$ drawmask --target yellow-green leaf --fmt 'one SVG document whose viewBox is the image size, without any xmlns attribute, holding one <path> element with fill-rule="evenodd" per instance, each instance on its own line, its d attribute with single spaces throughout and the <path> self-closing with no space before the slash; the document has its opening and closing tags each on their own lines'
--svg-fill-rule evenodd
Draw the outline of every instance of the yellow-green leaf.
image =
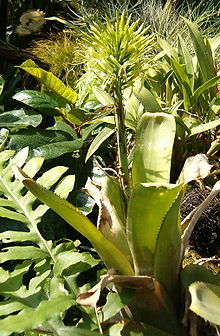
<svg viewBox="0 0 220 336">
<path fill-rule="evenodd" d="M 156 248 L 160 232 L 164 219 L 175 200 L 179 192 L 181 187 L 180 185 L 166 184 L 162 185 L 158 183 L 151 184 L 145 183 L 136 184 L 132 192 L 128 208 L 128 238 L 134 262 L 135 273 L 139 275 L 152 275 L 154 272 L 154 261 Z"/>
<path fill-rule="evenodd" d="M 26 60 L 28 61 L 23 62 L 19 67 L 27 72 L 33 76 L 50 90 L 57 94 L 60 98 L 61 97 L 67 101 L 68 103 L 73 104 L 76 102 L 77 97 L 77 93 L 69 88 L 59 79 L 54 75 L 52 73 L 40 68 L 35 62 L 31 60 Z"/>
<path fill-rule="evenodd" d="M 37 198 L 48 206 L 58 214 L 69 224 L 73 227 L 88 239 L 92 243 L 95 248 L 97 252 L 103 260 L 107 267 L 116 269 L 120 274 L 128 275 L 132 275 L 133 273 L 132 267 L 127 259 L 117 247 L 110 241 L 95 227 L 89 219 L 85 216 L 76 208 L 71 204 L 40 185 L 33 180 L 29 178 L 19 169 L 15 165 L 14 170 L 16 178 L 20 179 L 23 183 Z"/>
</svg>

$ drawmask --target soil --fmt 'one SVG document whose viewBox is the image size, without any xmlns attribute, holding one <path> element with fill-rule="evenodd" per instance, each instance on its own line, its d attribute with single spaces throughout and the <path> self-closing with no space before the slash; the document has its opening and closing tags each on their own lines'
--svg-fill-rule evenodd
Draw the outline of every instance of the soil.
<svg viewBox="0 0 220 336">
<path fill-rule="evenodd" d="M 202 215 L 198 221 L 192 234 L 190 240 L 190 247 L 197 252 L 200 256 L 205 258 L 215 256 L 215 255 L 220 257 L 220 193 L 213 201 L 210 205 Z M 205 198 L 209 195 L 211 189 L 206 187 L 202 189 L 198 188 L 193 189 L 187 192 L 181 207 L 181 215 L 183 219 L 196 207 L 203 202 Z"/>
</svg>

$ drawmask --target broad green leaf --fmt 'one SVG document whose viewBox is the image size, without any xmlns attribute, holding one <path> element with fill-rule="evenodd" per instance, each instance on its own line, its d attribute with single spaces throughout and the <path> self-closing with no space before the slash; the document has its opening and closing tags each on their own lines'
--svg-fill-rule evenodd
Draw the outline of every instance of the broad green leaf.
<svg viewBox="0 0 220 336">
<path fill-rule="evenodd" d="M 12 136 L 9 142 L 9 148 L 19 151 L 22 148 L 29 146 L 30 150 L 29 156 L 36 157 L 43 157 L 46 159 L 50 159 L 55 158 L 66 153 L 70 153 L 78 150 L 82 147 L 83 143 L 83 139 L 73 139 L 70 134 L 60 130 L 56 131 L 56 130 L 23 129 L 25 130 L 20 130 Z"/>
<path fill-rule="evenodd" d="M 32 111 L 26 111 L 23 109 L 18 109 L 20 110 L 15 110 L 1 113 L 0 116 L 0 127 L 13 128 L 17 128 L 27 126 L 37 127 L 41 122 L 42 120 L 42 116 Z"/>
<path fill-rule="evenodd" d="M 158 238 L 161 245 L 161 235 L 159 238 L 160 231 L 162 227 L 164 219 L 165 218 L 179 193 L 181 186 L 171 185 L 173 184 L 162 185 L 158 183 L 153 184 L 143 183 L 141 184 L 136 184 L 132 192 L 128 207 L 128 238 L 134 262 L 135 270 L 135 274 L 140 275 L 150 275 L 154 274 L 154 269 L 155 255 L 157 248 Z M 165 221 L 165 231 L 168 224 Z M 156 262 L 159 271 L 158 258 Z M 170 215 L 176 216 L 171 211 Z M 157 259 L 159 255 L 157 254 Z"/>
<path fill-rule="evenodd" d="M 207 123 L 199 125 L 199 126 L 192 127 L 190 130 L 191 132 L 190 131 L 190 136 L 192 136 L 199 133 L 205 132 L 216 127 L 220 125 L 220 119 L 216 119 L 216 120 L 211 121 Z"/>
<path fill-rule="evenodd" d="M 0 320 L 0 330 L 4 332 L 4 331 L 11 332 L 22 332 L 22 331 L 35 328 L 44 322 L 52 318 L 55 314 L 60 313 L 68 309 L 74 303 L 74 299 L 70 296 L 60 295 L 60 296 L 52 298 L 49 300 L 42 301 L 37 308 L 28 308 L 24 309 L 16 315 L 12 315 Z"/>
<path fill-rule="evenodd" d="M 80 125 L 87 121 L 88 121 L 89 117 L 87 116 L 89 115 L 85 113 L 87 112 L 81 109 L 74 109 L 76 108 L 72 109 L 68 112 L 67 118 L 73 123 L 77 125 Z"/>
<path fill-rule="evenodd" d="M 10 301 L 15 303 L 19 302 L 23 304 L 22 310 L 29 307 L 37 307 L 39 303 L 47 298 L 46 294 L 43 287 L 51 272 L 51 266 L 48 260 L 43 259 L 36 263 L 33 268 L 33 260 L 25 261 L 19 264 L 14 271 L 8 272 L 9 276 L 0 283 L 0 291 L 1 295 L 7 298 L 10 303 Z M 27 288 L 23 283 L 29 272 L 29 283 Z M 1 277 L 4 271 L 3 269 L 0 269 Z M 63 292 L 58 290 L 57 295 Z M 17 313 L 16 309 L 13 313 Z M 12 304 L 10 308 L 12 309 Z M 31 270 L 32 276 L 30 273 Z"/>
<path fill-rule="evenodd" d="M 68 169 L 67 167 L 61 166 L 56 166 L 47 171 L 37 179 L 37 182 L 44 186 L 44 187 L 48 189 L 52 187 L 62 176 Z"/>
<path fill-rule="evenodd" d="M 61 131 L 34 129 L 22 129 L 24 130 L 20 130 L 13 135 L 12 135 L 9 143 L 9 147 L 14 150 L 18 151 L 23 148 L 28 146 L 30 150 L 33 149 L 43 146 L 43 145 L 52 144 L 56 142 L 68 141 L 73 140 L 71 136 L 68 133 Z"/>
<path fill-rule="evenodd" d="M 3 250 L 0 254 L 0 263 L 2 263 L 9 260 L 19 260 L 31 259 L 33 260 L 38 259 L 42 259 L 48 256 L 47 253 L 39 248 L 37 248 L 33 246 L 21 246 L 23 247 L 12 246 L 7 252 L 7 248 Z"/>
<path fill-rule="evenodd" d="M 60 276 L 64 273 L 66 274 L 67 270 L 71 267 L 72 274 L 76 274 L 80 272 L 82 272 L 96 265 L 100 262 L 99 259 L 94 259 L 89 253 L 83 252 L 67 251 L 65 251 L 58 254 L 54 267 L 54 272 L 55 276 Z"/>
<path fill-rule="evenodd" d="M 119 324 L 115 324 L 109 328 L 106 334 L 106 336 L 121 336 L 121 331 L 122 331 L 124 327 L 122 323 L 117 323 Z"/>
<path fill-rule="evenodd" d="M 154 95 L 147 89 L 143 86 L 142 88 L 134 88 L 134 90 L 133 92 L 135 96 L 144 107 L 145 111 L 148 112 L 154 113 L 155 112 L 162 112 L 162 109 L 156 99 Z"/>
<path fill-rule="evenodd" d="M 30 268 L 32 261 L 30 260 L 26 260 L 21 264 L 17 265 L 13 271 L 11 272 L 7 271 L 2 268 L 0 270 L 0 292 L 3 296 L 4 292 L 8 293 L 13 292 L 17 292 L 23 285 L 23 278 L 24 274 L 26 274 Z"/>
<path fill-rule="evenodd" d="M 157 240 L 154 261 L 154 273 L 155 277 L 160 283 L 167 292 L 169 297 L 176 303 L 176 309 L 180 304 L 178 294 L 179 290 L 179 286 L 178 282 L 179 278 L 179 271 L 181 264 L 181 236 L 180 213 L 180 205 L 183 197 L 183 193 L 180 192 L 182 187 L 182 185 L 178 185 L 180 186 L 175 190 L 179 190 L 180 193 L 176 199 L 167 213 L 163 220 Z"/>
<path fill-rule="evenodd" d="M 56 194 L 62 198 L 66 199 L 69 194 L 73 189 L 75 184 L 75 175 L 70 175 L 66 176 L 60 181 L 56 187 L 55 192 Z"/>
<path fill-rule="evenodd" d="M 188 289 L 191 284 L 195 282 L 203 282 L 212 284 L 218 286 L 220 286 L 220 278 L 212 273 L 211 271 L 204 267 L 199 265 L 196 265 L 192 264 L 194 265 L 189 265 L 184 268 L 181 273 L 181 277 L 183 284 L 186 289 Z"/>
<path fill-rule="evenodd" d="M 101 336 L 101 334 L 97 332 L 93 331 L 78 327 L 63 327 L 56 329 L 55 327 L 56 332 L 56 336 L 91 336 Z M 161 336 L 163 336 L 162 334 Z M 164 336 L 166 336 L 165 334 Z"/>
<path fill-rule="evenodd" d="M 28 222 L 27 218 L 22 214 L 18 213 L 13 210 L 10 210 L 6 208 L 2 207 L 0 207 L 0 216 L 3 218 L 7 218 L 12 220 L 16 220 L 24 223 L 27 224 Z"/>
<path fill-rule="evenodd" d="M 5 316 L 19 311 L 25 307 L 25 305 L 20 302 L 15 302 L 12 300 L 8 300 L 7 303 L 3 301 L 4 302 L 0 302 L 0 316 Z"/>
<path fill-rule="evenodd" d="M 92 224 L 88 218 L 83 215 L 80 211 L 68 202 L 62 199 L 48 190 L 44 188 L 31 179 L 25 177 L 22 172 L 17 170 L 16 175 L 31 192 L 44 203 L 47 205 L 64 219 L 68 223 L 72 226 L 83 235 L 92 243 L 95 248 L 97 252 L 101 257 L 107 266 L 107 267 L 114 268 L 122 274 L 132 274 L 133 272 L 132 268 L 128 261 L 122 253 L 117 249 L 113 243 L 106 239 L 102 233 Z"/>
<path fill-rule="evenodd" d="M 113 126 L 109 125 L 108 127 L 103 128 L 93 140 L 88 150 L 85 160 L 86 161 L 92 156 L 105 140 L 109 138 L 115 131 Z"/>
<path fill-rule="evenodd" d="M 217 325 L 220 325 L 220 286 L 215 285 L 213 284 L 202 282 L 195 282 L 190 285 L 189 290 L 189 291 L 191 295 L 191 302 L 190 309 L 201 317 L 210 322 Z"/>
<path fill-rule="evenodd" d="M 163 51 L 171 58 L 176 59 L 174 60 L 178 60 L 178 54 L 174 47 L 173 47 L 166 41 L 160 38 L 158 38 L 158 44 Z"/>
<path fill-rule="evenodd" d="M 133 89 L 127 88 L 129 89 L 124 90 L 123 96 L 123 100 L 125 109 L 125 122 L 126 126 L 136 131 L 137 125 L 139 119 L 143 113 L 144 108 L 133 92 Z"/>
<path fill-rule="evenodd" d="M 191 105 L 192 95 L 191 84 L 188 75 L 185 70 L 184 66 L 180 64 L 175 60 L 171 59 L 170 62 L 171 60 L 172 67 L 177 78 L 180 86 L 181 86 L 184 104 L 185 109 L 188 111 L 189 111 Z"/>
<path fill-rule="evenodd" d="M 28 157 L 28 155 L 29 149 L 27 145 L 26 147 L 21 150 L 22 151 L 17 152 L 13 158 L 12 158 L 11 162 L 12 164 L 16 164 L 17 166 L 22 167 L 25 163 Z M 6 169 L 5 167 L 5 171 L 10 170 L 11 170 L 11 166 L 10 163 Z"/>
<path fill-rule="evenodd" d="M 114 104 L 114 100 L 111 96 L 110 94 L 103 90 L 98 87 L 93 87 L 92 90 L 97 100 L 104 106 L 110 105 Z"/>
<path fill-rule="evenodd" d="M 19 240 L 19 231 L 17 231 L 17 237 L 13 234 L 8 233 L 9 242 L 9 246 L 7 246 L 7 239 L 5 242 L 7 251 L 1 254 L 1 258 L 9 258 L 16 259 L 19 255 L 20 259 L 27 258 L 32 258 L 31 252 L 37 258 L 42 258 L 44 253 L 54 261 L 51 242 L 44 239 L 38 228 L 38 225 L 41 221 L 42 216 L 47 212 L 48 208 L 46 205 L 32 206 L 36 199 L 30 192 L 24 194 L 24 186 L 20 181 L 14 180 L 14 176 L 12 170 L 13 164 L 23 168 L 25 172 L 29 172 L 32 177 L 39 171 L 44 160 L 39 158 L 31 159 L 26 165 L 25 162 L 28 156 L 28 148 L 24 148 L 13 157 L 14 151 L 5 151 L 0 153 L 0 185 L 1 195 L 0 199 L 2 215 L 14 219 L 15 224 L 18 221 L 24 224 L 23 231 L 29 230 L 26 241 L 29 241 L 28 245 L 34 242 L 37 246 L 10 246 L 10 239 L 17 239 L 17 241 L 25 241 L 24 232 L 21 232 L 21 236 Z M 57 167 L 42 175 L 40 181 L 49 188 L 54 184 L 58 182 L 63 173 L 66 171 L 67 167 Z M 67 196 L 68 192 L 64 194 Z M 12 159 L 8 162 L 11 157 Z M 12 226 L 13 231 L 14 226 Z"/>
<path fill-rule="evenodd" d="M 52 127 L 48 127 L 47 130 L 53 130 L 62 131 L 69 134 L 73 139 L 77 139 L 77 135 L 75 130 L 74 130 L 72 126 L 68 125 L 64 120 L 58 119 L 57 119 L 55 123 Z"/>
<path fill-rule="evenodd" d="M 198 99 L 201 94 L 208 89 L 216 85 L 220 80 L 220 76 L 216 76 L 210 79 L 206 82 L 200 86 L 195 90 L 193 94 L 195 99 Z"/>
<path fill-rule="evenodd" d="M 53 116 L 58 116 L 61 114 L 55 109 L 59 106 L 58 102 L 43 92 L 41 92 L 33 90 L 26 90 L 16 93 L 13 97 L 13 98 L 31 107 L 36 109 L 45 114 L 47 114 Z"/>
<path fill-rule="evenodd" d="M 25 164 L 28 156 L 28 149 L 25 148 L 13 157 L 14 151 L 5 151 L 0 153 L 0 181 L 1 195 L 0 200 L 1 208 L 6 211 L 10 211 L 15 217 L 14 221 L 22 220 L 24 226 L 21 231 L 5 231 L 0 234 L 0 239 L 4 245 L 0 254 L 0 259 L 1 263 L 13 261 L 17 261 L 14 270 L 6 270 L 0 267 L 0 293 L 3 298 L 0 307 L 0 329 L 2 335 L 9 335 L 15 332 L 20 332 L 37 327 L 58 314 L 62 313 L 74 303 L 73 297 L 62 294 L 66 292 L 63 285 L 63 279 L 53 277 L 51 263 L 55 263 L 57 256 L 51 241 L 46 241 L 39 230 L 38 224 L 41 224 L 42 216 L 47 212 L 48 207 L 37 202 L 34 204 L 36 197 L 29 192 L 24 192 L 24 186 L 19 180 L 15 180 L 13 175 L 12 168 L 14 164 L 24 168 L 24 171 L 29 172 L 31 176 L 36 175 L 41 167 L 43 162 L 43 158 L 34 158 L 30 160 Z M 43 174 L 39 181 L 49 188 L 58 182 L 67 169 L 66 167 L 56 167 Z M 67 176 L 58 185 L 56 189 L 66 198 L 73 187 L 72 178 Z M 69 181 L 68 187 L 64 192 L 65 183 Z M 13 222 L 10 229 L 14 229 Z M 88 268 L 91 265 L 86 264 Z"/>
<path fill-rule="evenodd" d="M 11 231 L 5 231 L 1 233 L 0 234 L 0 239 L 8 243 L 18 242 L 29 241 L 36 243 L 37 243 L 36 237 L 35 233 L 31 232 L 27 232 Z"/>
<path fill-rule="evenodd" d="M 75 139 L 77 140 L 67 141 L 61 141 L 43 145 L 39 147 L 34 148 L 31 152 L 30 150 L 30 156 L 37 157 L 41 156 L 45 158 L 46 159 L 52 159 L 60 156 L 67 153 L 72 153 L 81 149 L 83 143 L 82 139 Z"/>
<path fill-rule="evenodd" d="M 190 88 L 193 93 L 194 87 L 194 83 L 195 77 L 194 73 L 193 60 L 192 56 L 189 51 L 187 46 L 186 43 L 183 38 L 180 35 L 178 36 L 179 48 L 181 52 L 181 56 L 178 57 L 181 58 L 181 64 L 185 64 L 186 73 L 189 79 Z"/>
<path fill-rule="evenodd" d="M 120 293 L 109 293 L 107 296 L 107 300 L 102 310 L 102 317 L 103 321 L 108 320 L 106 319 L 110 318 L 116 314 L 131 300 L 134 295 L 134 291 L 130 289 L 126 288 L 123 288 L 121 292 L 120 290 Z"/>
<path fill-rule="evenodd" d="M 213 71 L 213 62 L 212 55 L 209 49 L 206 45 L 201 34 L 198 29 L 196 25 L 187 19 L 185 17 L 184 20 L 186 23 L 188 27 L 192 41 L 198 62 L 199 67 L 201 71 L 203 78 L 203 82 L 205 82 L 212 78 L 214 74 Z"/>
<path fill-rule="evenodd" d="M 152 183 L 156 182 L 161 183 L 169 183 L 172 153 L 174 139 L 176 126 L 174 117 L 171 115 L 163 113 L 144 113 L 140 119 L 136 136 L 136 143 L 134 151 L 132 170 L 132 174 L 133 186 L 137 183 Z"/>
<path fill-rule="evenodd" d="M 43 157 L 39 157 L 37 158 L 33 158 L 31 159 L 26 163 L 24 168 L 23 168 L 25 173 L 26 173 L 32 178 L 36 175 L 42 166 L 44 162 L 44 158 Z"/>
<path fill-rule="evenodd" d="M 23 62 L 19 67 L 27 72 L 33 76 L 44 85 L 46 86 L 46 88 L 54 92 L 59 96 L 65 99 L 68 103 L 73 104 L 76 102 L 77 97 L 77 93 L 64 85 L 63 82 L 50 72 L 44 70 L 37 66 L 35 62 L 31 60 L 26 60 L 28 61 Z"/>
</svg>

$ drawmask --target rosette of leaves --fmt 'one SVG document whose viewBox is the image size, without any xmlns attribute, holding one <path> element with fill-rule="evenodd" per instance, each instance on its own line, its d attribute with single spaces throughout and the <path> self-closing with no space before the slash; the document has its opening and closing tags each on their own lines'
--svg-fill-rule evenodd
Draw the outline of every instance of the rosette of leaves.
<svg viewBox="0 0 220 336">
<path fill-rule="evenodd" d="M 143 71 L 144 65 L 149 57 L 150 52 L 154 46 L 154 35 L 149 33 L 149 27 L 144 28 L 144 24 L 140 24 L 139 19 L 132 23 L 131 18 L 131 14 L 127 19 L 124 10 L 121 15 L 117 11 L 115 21 L 113 24 L 108 17 L 105 18 L 105 22 L 98 21 L 93 23 L 88 34 L 84 34 L 84 40 L 89 47 L 87 51 L 87 66 L 94 69 L 94 71 L 99 79 L 103 78 L 103 82 L 112 89 L 114 93 L 116 93 L 132 85 L 136 79 Z M 99 75 L 103 73 L 103 77 Z"/>
<path fill-rule="evenodd" d="M 191 293 L 192 302 L 190 309 L 199 315 L 215 324 L 219 324 L 218 308 L 220 303 L 219 286 L 219 279 L 202 267 L 186 267 L 183 271 L 181 266 L 184 252 L 195 224 L 205 207 L 220 190 L 220 185 L 218 181 L 209 196 L 190 217 L 186 218 L 181 225 L 180 218 L 180 206 L 187 183 L 194 179 L 200 179 L 207 175 L 212 167 L 204 156 L 190 160 L 184 168 L 180 181 L 174 184 L 170 184 L 170 173 L 172 153 L 176 124 L 173 116 L 165 113 L 145 113 L 141 118 L 138 128 L 130 178 L 131 190 L 128 203 L 126 203 L 118 179 L 107 175 L 104 179 L 100 188 L 90 181 L 86 187 L 100 208 L 97 227 L 75 207 L 27 177 L 20 169 L 15 169 L 16 175 L 33 194 L 57 213 L 90 241 L 109 270 L 109 274 L 102 278 L 99 284 L 87 292 L 82 294 L 77 298 L 77 302 L 83 305 L 95 307 L 101 291 L 105 286 L 112 282 L 117 286 L 132 287 L 135 293 L 122 309 L 123 317 L 119 316 L 113 312 L 104 314 L 103 326 L 113 323 L 120 330 L 114 335 L 122 335 L 125 330 L 141 324 L 142 335 L 176 335 L 187 335 L 188 331 L 182 323 L 186 303 L 183 295 L 183 285 L 186 290 L 184 294 Z M 123 327 L 125 317 L 130 321 L 129 326 Z M 208 307 L 212 307 L 212 314 L 206 307 L 206 302 Z M 180 280 L 181 275 L 184 284 Z"/>
</svg>

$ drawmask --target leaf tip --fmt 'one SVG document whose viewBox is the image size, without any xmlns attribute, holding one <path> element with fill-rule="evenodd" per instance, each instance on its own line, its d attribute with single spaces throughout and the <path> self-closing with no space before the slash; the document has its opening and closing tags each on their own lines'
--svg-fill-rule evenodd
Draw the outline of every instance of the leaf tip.
<svg viewBox="0 0 220 336">
<path fill-rule="evenodd" d="M 22 171 L 23 170 L 16 165 L 17 164 L 13 164 L 12 166 L 12 170 L 14 174 L 15 178 L 16 179 L 21 181 L 22 183 L 28 176 Z"/>
</svg>

